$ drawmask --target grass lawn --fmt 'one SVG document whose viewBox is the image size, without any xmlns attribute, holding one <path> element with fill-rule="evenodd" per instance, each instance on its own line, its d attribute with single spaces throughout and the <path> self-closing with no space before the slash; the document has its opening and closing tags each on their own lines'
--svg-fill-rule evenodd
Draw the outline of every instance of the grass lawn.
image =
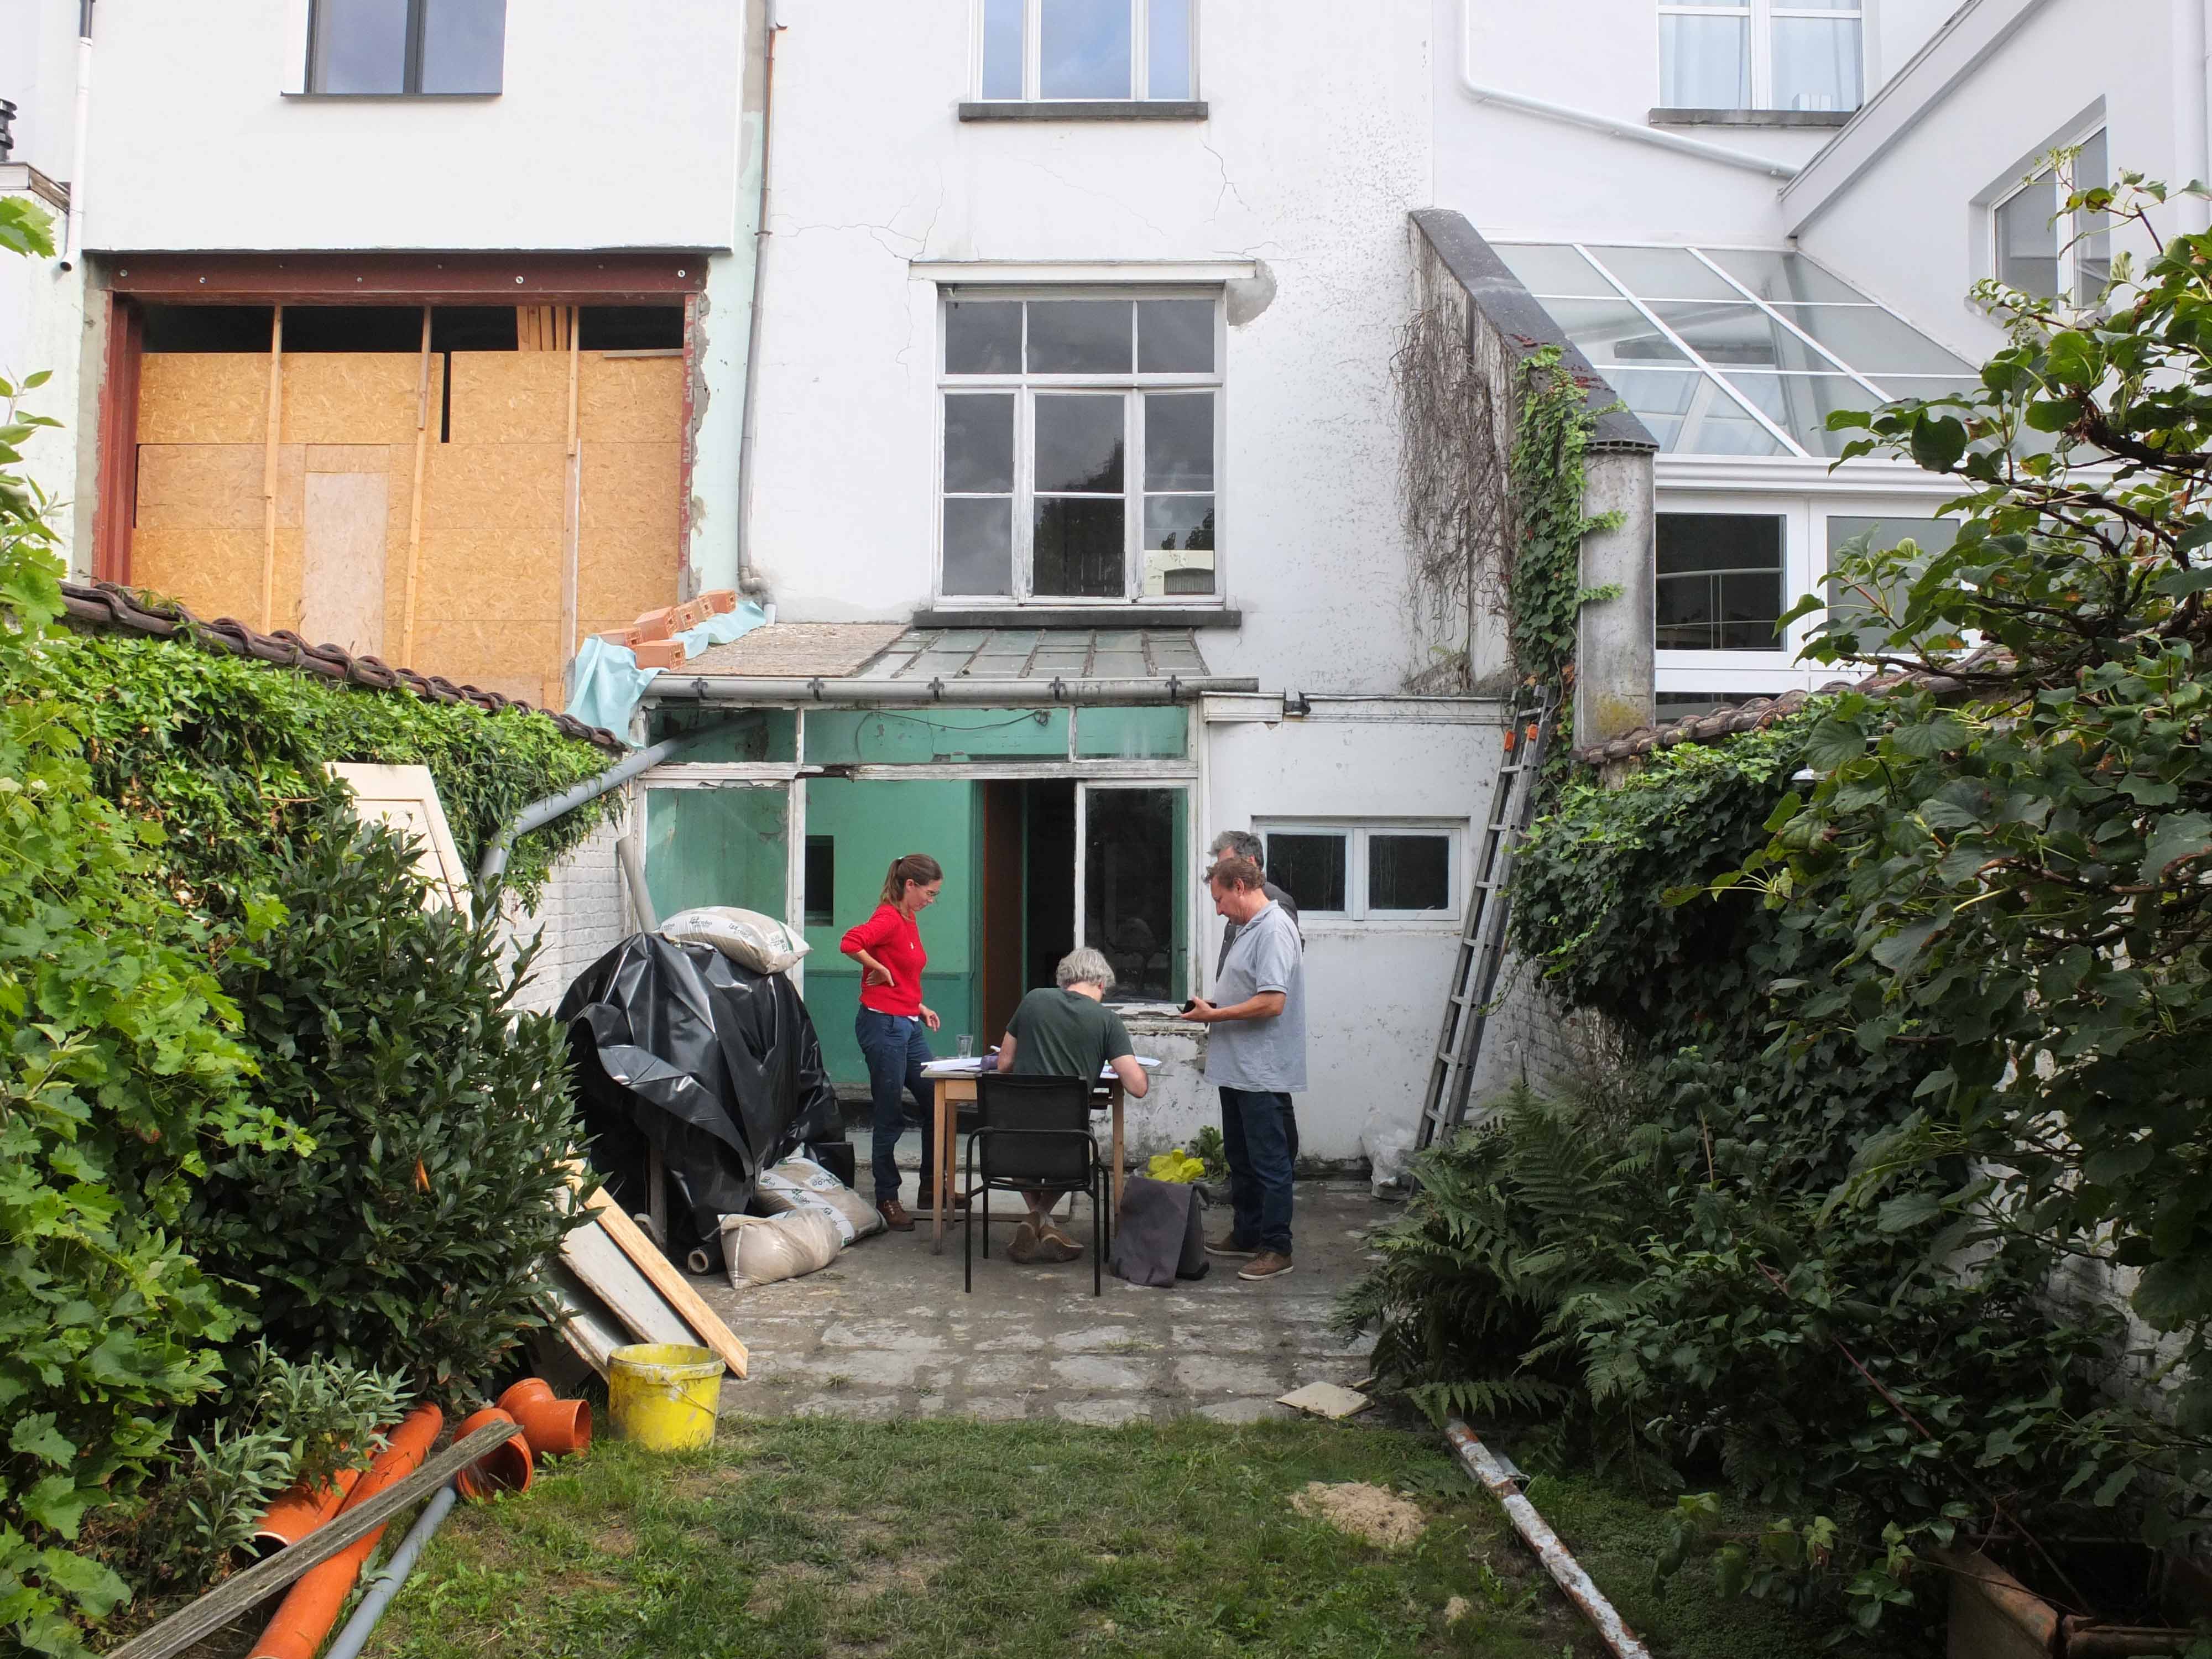
<svg viewBox="0 0 2212 1659">
<path fill-rule="evenodd" d="M 1303 1421 L 1231 1427 L 1195 1419 L 1115 1430 L 945 1419 L 873 1425 L 819 1419 L 726 1422 L 710 1451 L 665 1458 L 605 1441 L 586 1460 L 543 1474 L 531 1492 L 456 1513 L 393 1607 L 370 1651 L 387 1658 L 749 1656 L 1246 1655 L 1588 1659 L 1604 1651 L 1431 1432 Z M 1309 1483 L 1366 1483 L 1418 1503 L 1425 1525 L 1411 1547 L 1385 1549 L 1291 1506 Z M 1700 1635 L 1736 1633 L 1736 1645 L 1684 1647 L 1683 1654 L 1764 1656 L 1812 1650 L 1820 1635 L 1759 1607 L 1698 1607 Z"/>
</svg>

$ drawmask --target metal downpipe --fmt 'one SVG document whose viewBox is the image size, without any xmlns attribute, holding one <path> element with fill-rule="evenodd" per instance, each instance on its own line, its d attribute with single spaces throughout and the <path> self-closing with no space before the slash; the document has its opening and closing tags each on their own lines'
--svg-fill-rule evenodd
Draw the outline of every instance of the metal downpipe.
<svg viewBox="0 0 2212 1659">
<path fill-rule="evenodd" d="M 526 806 L 515 818 L 495 833 L 484 852 L 475 882 L 480 896 L 503 873 L 514 840 L 618 787 L 673 755 L 712 726 L 681 734 L 635 751 L 603 772 L 556 795 L 547 797 Z"/>
</svg>

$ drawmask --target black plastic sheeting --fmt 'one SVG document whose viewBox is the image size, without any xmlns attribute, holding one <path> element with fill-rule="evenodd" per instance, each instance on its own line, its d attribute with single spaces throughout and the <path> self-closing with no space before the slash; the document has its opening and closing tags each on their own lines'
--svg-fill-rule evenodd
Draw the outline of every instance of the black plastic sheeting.
<svg viewBox="0 0 2212 1659">
<path fill-rule="evenodd" d="M 641 933 L 606 953 L 569 987 L 556 1016 L 565 1024 L 592 1164 L 626 1212 L 648 1210 L 647 1152 L 659 1149 L 666 1171 L 670 1254 L 679 1261 L 694 1248 L 721 1264 L 720 1218 L 748 1211 L 758 1172 L 806 1146 L 843 1142 L 843 1128 L 813 1024 L 798 992 L 785 975 L 754 973 L 708 945 L 677 942 Z"/>
</svg>

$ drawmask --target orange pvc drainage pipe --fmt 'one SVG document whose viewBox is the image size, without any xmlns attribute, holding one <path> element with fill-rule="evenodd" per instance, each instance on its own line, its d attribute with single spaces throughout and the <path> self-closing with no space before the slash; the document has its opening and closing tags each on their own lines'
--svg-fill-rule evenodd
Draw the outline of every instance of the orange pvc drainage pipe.
<svg viewBox="0 0 2212 1659">
<path fill-rule="evenodd" d="M 297 1483 L 274 1500 L 257 1526 L 250 1542 L 256 1553 L 264 1557 L 305 1537 L 337 1515 L 362 1472 L 356 1468 L 339 1470 L 330 1483 L 313 1492 Z"/>
<path fill-rule="evenodd" d="M 363 1565 L 384 1530 L 380 1528 L 339 1554 L 310 1570 L 294 1585 L 252 1650 L 249 1659 L 313 1659 L 332 1626 Z M 436 1407 L 425 1405 L 411 1412 L 392 1436 L 386 1446 L 339 1507 L 342 1513 L 412 1473 L 433 1448 L 443 1427 L 443 1414 Z"/>
</svg>

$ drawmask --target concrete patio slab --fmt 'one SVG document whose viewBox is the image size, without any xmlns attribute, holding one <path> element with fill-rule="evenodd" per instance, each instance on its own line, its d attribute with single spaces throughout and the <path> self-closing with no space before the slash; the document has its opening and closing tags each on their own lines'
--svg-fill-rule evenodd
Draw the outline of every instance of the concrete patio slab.
<svg viewBox="0 0 2212 1659">
<path fill-rule="evenodd" d="M 1215 1257 L 1206 1279 L 1157 1291 L 1106 1277 L 1103 1296 L 1092 1297 L 1091 1261 L 1020 1267 L 1004 1255 L 1015 1218 L 994 1214 L 992 1257 L 975 1259 L 974 1294 L 963 1293 L 959 1227 L 949 1227 L 944 1255 L 932 1255 L 927 1221 L 910 1234 L 884 1233 L 848 1248 L 829 1269 L 776 1285 L 732 1291 L 722 1279 L 694 1281 L 752 1352 L 750 1377 L 724 1383 L 724 1411 L 766 1416 L 845 1416 L 865 1421 L 955 1413 L 993 1421 L 1046 1417 L 1103 1426 L 1191 1414 L 1236 1423 L 1292 1415 L 1274 1396 L 1312 1381 L 1350 1383 L 1366 1375 L 1368 1342 L 1347 1349 L 1328 1329 L 1336 1296 L 1372 1261 L 1365 1231 L 1395 1212 L 1374 1201 L 1364 1182 L 1314 1181 L 1297 1187 L 1296 1270 L 1290 1277 L 1254 1285 L 1234 1277 L 1240 1262 Z M 1069 1230 L 1088 1249 L 1087 1212 Z M 1226 1226 L 1218 1212 L 1208 1217 L 1212 1233 Z"/>
</svg>

